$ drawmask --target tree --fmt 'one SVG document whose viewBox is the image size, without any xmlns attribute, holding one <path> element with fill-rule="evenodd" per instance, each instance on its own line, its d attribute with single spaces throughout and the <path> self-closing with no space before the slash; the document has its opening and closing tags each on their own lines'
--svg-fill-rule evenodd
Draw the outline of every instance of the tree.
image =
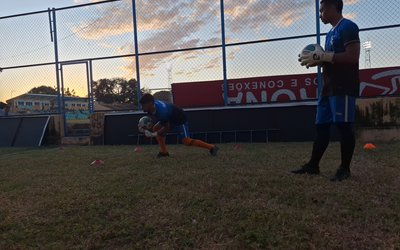
<svg viewBox="0 0 400 250">
<path fill-rule="evenodd" d="M 41 86 L 32 88 L 28 93 L 35 94 L 43 94 L 52 95 L 56 95 L 58 94 L 57 89 L 56 87 L 52 87 L 44 85 Z M 74 97 L 76 96 L 76 93 L 74 89 L 71 90 L 67 87 L 64 93 L 65 96 L 69 96 Z"/>
<path fill-rule="evenodd" d="M 134 79 L 127 80 L 123 78 L 116 78 L 108 79 L 104 78 L 106 79 L 101 79 L 93 82 L 93 93 L 96 101 L 109 104 L 114 103 L 120 103 L 118 104 L 127 103 L 132 103 L 137 104 L 137 81 Z M 146 89 L 141 89 L 142 94 Z"/>
<path fill-rule="evenodd" d="M 67 88 L 64 92 L 64 96 L 76 97 L 76 94 L 74 89 L 70 90 L 68 86 Z"/>
<path fill-rule="evenodd" d="M 56 87 L 52 87 L 43 85 L 41 86 L 32 88 L 28 93 L 35 94 L 44 94 L 53 95 L 57 95 L 57 91 Z"/>
</svg>

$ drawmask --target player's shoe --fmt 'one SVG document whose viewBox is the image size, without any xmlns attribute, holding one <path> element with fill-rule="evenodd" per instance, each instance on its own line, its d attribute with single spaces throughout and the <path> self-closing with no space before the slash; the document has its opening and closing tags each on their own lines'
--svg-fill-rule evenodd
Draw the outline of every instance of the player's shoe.
<svg viewBox="0 0 400 250">
<path fill-rule="evenodd" d="M 331 181 L 335 182 L 339 182 L 349 178 L 351 176 L 350 169 L 346 168 L 339 167 L 336 173 L 333 177 L 330 178 Z"/>
<path fill-rule="evenodd" d="M 162 153 L 164 152 L 159 152 L 157 156 L 157 158 L 168 157 L 170 156 L 168 152 Z"/>
<path fill-rule="evenodd" d="M 320 173 L 319 168 L 319 166 L 315 167 L 308 164 L 306 164 L 301 167 L 298 169 L 290 171 L 295 174 L 307 174 L 316 175 Z"/>
<path fill-rule="evenodd" d="M 213 148 L 209 150 L 209 151 L 212 156 L 216 156 L 219 149 L 217 146 L 214 146 Z"/>
</svg>

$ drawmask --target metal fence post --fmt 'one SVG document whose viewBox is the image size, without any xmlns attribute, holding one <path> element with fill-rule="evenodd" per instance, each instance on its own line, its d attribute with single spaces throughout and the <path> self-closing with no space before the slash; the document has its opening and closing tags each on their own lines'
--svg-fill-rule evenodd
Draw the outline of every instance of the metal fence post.
<svg viewBox="0 0 400 250">
<path fill-rule="evenodd" d="M 49 9 L 51 8 L 48 9 L 49 13 L 50 22 L 51 34 L 52 34 L 51 39 L 54 44 L 55 63 L 56 69 L 56 74 L 57 94 L 58 110 L 59 114 L 62 114 L 63 109 L 61 103 L 61 95 L 59 70 L 59 66 L 58 47 L 57 33 L 56 18 L 56 13 L 55 8 Z"/>
<path fill-rule="evenodd" d="M 57 89 L 58 109 L 60 115 L 63 115 L 64 132 L 64 136 L 67 136 L 67 130 L 66 113 L 65 109 L 64 92 L 63 86 L 60 87 L 60 75 L 59 70 L 60 72 L 59 66 L 60 68 L 58 53 L 58 46 L 57 31 L 56 16 L 56 12 L 55 8 L 52 8 L 53 25 L 54 39 L 55 62 L 56 68 L 56 73 Z"/>
<path fill-rule="evenodd" d="M 132 6 L 133 20 L 134 36 L 135 56 L 136 70 L 137 90 L 137 101 L 138 109 L 140 109 L 140 105 L 139 101 L 141 97 L 140 71 L 139 56 L 138 44 L 137 25 L 136 6 L 136 0 L 132 0 Z"/>
<path fill-rule="evenodd" d="M 90 112 L 90 113 L 94 113 L 94 103 L 93 86 L 93 73 L 92 60 L 89 60 L 89 74 L 90 72 L 89 79 L 89 100 L 90 108 L 89 106 Z"/>
<path fill-rule="evenodd" d="M 224 105 L 226 106 L 228 105 L 227 84 L 227 74 L 226 55 L 226 46 L 225 31 L 225 27 L 224 8 L 224 0 L 220 0 L 221 16 L 221 25 L 222 45 L 222 51 L 223 71 L 223 78 L 224 94 L 223 92 L 224 100 Z"/>
<path fill-rule="evenodd" d="M 319 44 L 321 43 L 321 37 L 319 12 L 320 4 L 319 5 L 319 0 L 315 0 L 316 2 L 316 33 L 317 37 L 316 37 L 318 45 Z M 318 85 L 317 92 L 317 99 L 320 96 L 322 88 L 322 77 L 321 68 L 319 65 L 317 68 L 317 81 Z"/>
<path fill-rule="evenodd" d="M 87 82 L 88 94 L 88 105 L 89 113 L 92 114 L 93 112 L 91 106 L 92 108 L 91 99 L 91 73 L 89 65 L 89 61 L 87 61 L 86 63 L 85 61 L 86 71 Z"/>
</svg>

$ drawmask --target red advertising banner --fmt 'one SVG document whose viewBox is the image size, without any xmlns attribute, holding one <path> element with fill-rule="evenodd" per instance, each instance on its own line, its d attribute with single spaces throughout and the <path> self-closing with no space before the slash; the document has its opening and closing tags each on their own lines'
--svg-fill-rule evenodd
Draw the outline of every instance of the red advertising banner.
<svg viewBox="0 0 400 250">
<path fill-rule="evenodd" d="M 393 96 L 400 95 L 400 67 L 393 67 L 389 68 L 369 69 L 360 71 L 360 96 L 363 97 Z"/>
<path fill-rule="evenodd" d="M 228 104 L 235 105 L 287 102 L 302 101 L 312 100 L 317 98 L 317 74 L 311 74 L 289 75 L 233 79 L 228 80 L 227 86 Z M 202 107 L 223 106 L 223 80 L 216 81 L 181 83 L 172 84 L 172 92 L 175 104 L 184 108 L 195 107 Z M 400 95 L 400 67 L 392 67 L 390 68 L 381 68 L 360 70 L 360 97 L 372 97 L 394 95 Z"/>
</svg>

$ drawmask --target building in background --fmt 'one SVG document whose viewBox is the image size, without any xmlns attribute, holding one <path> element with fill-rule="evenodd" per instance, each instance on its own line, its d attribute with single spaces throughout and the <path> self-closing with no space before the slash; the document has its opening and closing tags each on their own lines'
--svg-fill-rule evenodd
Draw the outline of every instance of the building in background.
<svg viewBox="0 0 400 250">
<path fill-rule="evenodd" d="M 6 101 L 10 108 L 9 112 L 13 114 L 28 114 L 47 113 L 58 112 L 58 104 L 57 95 L 35 94 L 26 93 L 21 95 L 17 96 Z M 65 96 L 65 111 L 85 111 L 89 110 L 88 105 L 88 98 Z"/>
</svg>

